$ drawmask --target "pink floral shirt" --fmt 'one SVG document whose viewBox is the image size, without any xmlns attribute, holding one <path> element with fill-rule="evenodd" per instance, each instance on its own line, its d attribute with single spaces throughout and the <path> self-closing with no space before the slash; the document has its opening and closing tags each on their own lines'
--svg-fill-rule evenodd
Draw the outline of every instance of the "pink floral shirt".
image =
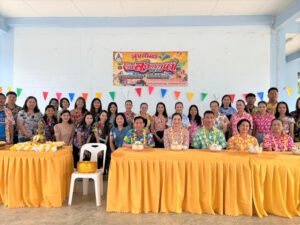
<svg viewBox="0 0 300 225">
<path fill-rule="evenodd" d="M 287 134 L 283 132 L 281 136 L 279 137 L 277 137 L 271 133 L 271 134 L 266 135 L 263 140 L 263 147 L 266 148 L 271 148 L 273 152 L 274 151 L 278 151 L 280 152 L 287 151 L 291 150 L 294 146 L 294 143 L 292 137 Z"/>
<path fill-rule="evenodd" d="M 175 130 L 171 127 L 165 130 L 164 131 L 164 147 L 166 148 L 170 148 L 170 147 L 173 142 L 178 142 L 176 143 L 181 144 L 188 147 L 189 145 L 189 133 L 187 129 L 185 128 L 183 128 L 179 131 L 173 131 Z"/>
<path fill-rule="evenodd" d="M 190 146 L 192 142 L 194 137 L 194 133 L 200 128 L 202 127 L 201 123 L 200 125 L 197 125 L 197 122 L 195 120 L 191 120 L 190 123 L 190 127 L 188 128 L 189 134 L 189 140 Z"/>
<path fill-rule="evenodd" d="M 270 133 L 271 121 L 276 117 L 272 114 L 268 113 L 267 112 L 264 116 L 257 112 L 253 118 L 253 124 L 255 132 L 254 136 L 255 135 L 258 134 L 262 134 L 266 135 L 266 134 Z"/>
<path fill-rule="evenodd" d="M 155 114 L 152 118 L 151 132 L 154 134 L 159 131 L 163 131 L 167 128 L 168 118 L 167 118 L 163 116 L 155 116 Z"/>
<path fill-rule="evenodd" d="M 251 115 L 246 112 L 243 112 L 241 115 L 237 112 L 233 114 L 230 120 L 232 135 L 233 136 L 237 134 L 239 134 L 237 127 L 238 122 L 243 119 L 245 119 L 249 120 L 251 124 L 251 128 L 250 129 L 254 128 L 253 127 L 253 120 Z"/>
</svg>

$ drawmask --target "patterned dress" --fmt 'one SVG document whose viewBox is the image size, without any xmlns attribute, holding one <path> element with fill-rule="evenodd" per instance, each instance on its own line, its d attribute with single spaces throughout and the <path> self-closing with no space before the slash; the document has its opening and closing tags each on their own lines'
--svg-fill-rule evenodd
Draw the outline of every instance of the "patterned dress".
<svg viewBox="0 0 300 225">
<path fill-rule="evenodd" d="M 180 130 L 176 131 L 175 131 L 172 126 L 164 131 L 164 147 L 166 148 L 170 148 L 170 147 L 173 142 L 178 142 L 176 143 L 187 147 L 189 146 L 189 133 L 187 129 L 185 128 L 181 128 Z"/>
<path fill-rule="evenodd" d="M 278 151 L 280 152 L 287 151 L 291 150 L 294 146 L 294 143 L 292 137 L 287 134 L 283 132 L 279 137 L 278 137 L 271 133 L 265 136 L 263 140 L 263 144 L 264 148 L 271 148 L 273 152 L 274 151 Z"/>
<path fill-rule="evenodd" d="M 256 133 L 252 134 L 257 138 L 259 143 L 262 143 L 264 136 L 270 133 L 271 123 L 274 118 L 275 120 L 275 116 L 273 114 L 267 113 L 264 115 L 258 112 L 255 115 L 253 118 L 253 122 L 254 132 Z"/>
<path fill-rule="evenodd" d="M 240 120 L 245 119 L 249 120 L 251 124 L 250 130 L 251 129 L 253 128 L 253 120 L 251 115 L 244 111 L 242 114 L 237 113 L 233 114 L 230 120 L 231 130 L 231 132 L 232 136 L 233 136 L 239 133 L 238 130 L 237 125 Z"/>
</svg>

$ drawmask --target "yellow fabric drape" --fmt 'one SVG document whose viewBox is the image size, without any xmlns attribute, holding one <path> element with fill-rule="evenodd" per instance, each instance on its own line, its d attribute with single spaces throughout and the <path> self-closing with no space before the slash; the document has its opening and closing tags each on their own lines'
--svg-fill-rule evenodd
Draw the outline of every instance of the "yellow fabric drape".
<svg viewBox="0 0 300 225">
<path fill-rule="evenodd" d="M 251 171 L 249 164 L 249 159 L 240 153 L 226 152 L 218 153 L 190 150 L 179 152 L 164 150 L 150 150 L 139 152 L 123 149 L 113 152 L 110 168 L 107 201 L 107 211 L 116 212 L 130 212 L 134 213 L 147 212 L 174 212 L 179 213 L 183 211 L 194 213 L 201 213 L 235 215 L 252 215 Z"/>
<path fill-rule="evenodd" d="M 271 214 L 285 217 L 300 216 L 300 156 L 294 155 L 290 152 L 283 153 L 267 152 L 257 155 L 253 155 L 246 152 L 224 151 L 218 153 L 201 150 L 172 151 L 161 149 L 138 151 L 123 148 L 112 153 L 108 184 L 107 205 L 107 212 L 129 212 L 133 213 L 162 212 L 174 212 L 179 213 L 183 211 L 199 214 L 203 213 L 238 216 L 256 214 L 261 217 Z"/>
<path fill-rule="evenodd" d="M 23 207 L 61 207 L 64 200 L 68 195 L 71 175 L 74 169 L 73 164 L 72 148 L 68 146 L 56 152 L 43 152 L 39 153 L 35 152 L 26 152 L 4 151 L 0 151 L 0 203 L 4 203 L 8 208 Z"/>
</svg>

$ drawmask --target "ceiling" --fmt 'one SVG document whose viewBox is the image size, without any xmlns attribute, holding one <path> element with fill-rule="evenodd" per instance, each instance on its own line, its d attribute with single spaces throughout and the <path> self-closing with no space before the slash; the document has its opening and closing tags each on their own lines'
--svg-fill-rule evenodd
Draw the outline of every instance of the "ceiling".
<svg viewBox="0 0 300 225">
<path fill-rule="evenodd" d="M 287 33 L 286 36 L 286 55 L 289 55 L 294 53 L 300 51 L 300 34 L 298 33 Z"/>
<path fill-rule="evenodd" d="M 140 16 L 209 16 L 232 15 L 273 15 L 279 12 L 288 6 L 293 0 L 0 0 L 0 15 L 6 17 L 117 17 Z"/>
</svg>

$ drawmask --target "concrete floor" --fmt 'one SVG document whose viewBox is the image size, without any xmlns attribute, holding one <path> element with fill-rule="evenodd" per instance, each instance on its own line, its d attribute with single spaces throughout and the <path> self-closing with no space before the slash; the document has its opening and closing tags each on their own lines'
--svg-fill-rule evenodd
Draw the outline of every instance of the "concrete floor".
<svg viewBox="0 0 300 225">
<path fill-rule="evenodd" d="M 31 225 L 35 224 L 42 225 L 68 224 L 80 225 L 103 224 L 107 225 L 116 224 L 143 224 L 150 225 L 154 224 L 167 225 L 186 225 L 199 224 L 203 225 L 207 224 L 222 225 L 232 224 L 247 225 L 253 224 L 258 225 L 274 224 L 275 225 L 300 225 L 300 217 L 295 217 L 292 219 L 283 218 L 275 216 L 269 216 L 261 219 L 257 217 L 250 217 L 242 216 L 236 217 L 213 215 L 198 215 L 186 213 L 178 214 L 171 213 L 149 214 L 142 214 L 136 215 L 125 213 L 107 213 L 105 207 L 106 199 L 102 199 L 102 206 L 97 208 L 95 205 L 95 199 L 91 181 L 89 195 L 83 197 L 81 190 L 81 183 L 77 183 L 77 192 L 74 193 L 72 207 L 67 206 L 67 201 L 65 201 L 62 208 L 29 208 L 9 209 L 0 204 L 0 225 Z"/>
</svg>

